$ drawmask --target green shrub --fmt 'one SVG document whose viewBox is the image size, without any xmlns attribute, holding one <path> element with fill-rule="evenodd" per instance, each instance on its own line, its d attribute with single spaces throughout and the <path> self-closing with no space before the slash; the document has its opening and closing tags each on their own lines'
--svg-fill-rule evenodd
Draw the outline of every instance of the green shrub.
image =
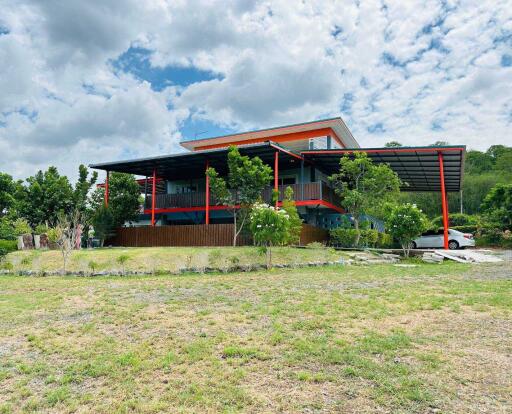
<svg viewBox="0 0 512 414">
<path fill-rule="evenodd" d="M 7 217 L 2 217 L 4 218 L 0 218 L 0 239 L 9 240 L 15 240 L 16 238 L 14 231 L 12 220 Z"/>
<path fill-rule="evenodd" d="M 94 273 L 99 267 L 98 263 L 97 263 L 92 260 L 88 262 L 88 266 L 91 271 L 92 272 Z"/>
<path fill-rule="evenodd" d="M 42 224 L 38 224 L 35 228 L 35 233 L 39 235 L 47 233 L 49 229 L 48 225 L 45 223 L 40 223 Z"/>
<path fill-rule="evenodd" d="M 123 255 L 118 256 L 116 260 L 116 262 L 120 265 L 121 265 L 123 276 L 125 273 L 125 264 L 130 260 L 130 256 L 126 254 L 121 254 Z"/>
<path fill-rule="evenodd" d="M 464 233 L 469 233 L 473 234 L 477 233 L 477 232 L 479 228 L 477 225 L 462 225 L 458 226 L 450 226 L 450 228 Z"/>
<path fill-rule="evenodd" d="M 492 246 L 497 247 L 508 248 L 512 247 L 512 233 L 508 230 L 503 231 L 501 228 L 489 226 L 487 226 L 480 229 L 477 233 L 475 238 L 477 246 Z"/>
<path fill-rule="evenodd" d="M 393 238 L 390 234 L 386 233 L 379 232 L 378 234 L 377 247 L 384 248 L 390 248 L 394 247 Z"/>
<path fill-rule="evenodd" d="M 477 225 L 478 223 L 478 218 L 475 216 L 464 214 L 459 213 L 449 214 L 449 221 L 450 227 L 456 226 Z M 443 227 L 443 220 L 442 216 L 439 216 L 432 219 L 431 225 L 435 228 Z"/>
<path fill-rule="evenodd" d="M 58 229 L 54 228 L 49 228 L 47 232 L 48 239 L 51 243 L 55 243 L 59 240 L 60 236 L 60 233 Z"/>
<path fill-rule="evenodd" d="M 361 232 L 360 243 L 359 241 L 360 246 L 369 247 L 375 247 L 377 243 L 378 239 L 378 234 L 379 234 L 377 230 L 369 229 L 365 229 L 367 230 L 361 230 Z"/>
<path fill-rule="evenodd" d="M 355 247 L 355 243 L 357 238 L 357 231 L 351 227 L 350 229 L 339 227 L 330 231 L 330 236 L 332 244 L 337 245 L 343 247 Z"/>
<path fill-rule="evenodd" d="M 1 240 L 0 238 L 0 249 L 2 249 L 6 251 L 6 253 L 7 253 L 18 250 L 17 249 L 17 241 L 15 240 Z"/>
<path fill-rule="evenodd" d="M 20 236 L 20 235 L 32 233 L 32 230 L 27 220 L 22 218 L 17 218 L 13 223 L 14 233 L 16 236 Z"/>
</svg>

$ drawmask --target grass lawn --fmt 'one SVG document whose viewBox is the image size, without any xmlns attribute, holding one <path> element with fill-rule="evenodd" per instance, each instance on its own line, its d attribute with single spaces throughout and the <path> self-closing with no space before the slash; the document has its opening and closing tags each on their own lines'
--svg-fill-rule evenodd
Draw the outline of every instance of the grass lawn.
<svg viewBox="0 0 512 414">
<path fill-rule="evenodd" d="M 67 412 L 122 413 L 295 412 L 402 413 L 418 412 L 499 413 L 512 412 L 512 263 L 474 266 L 453 263 L 402 268 L 389 265 L 287 269 L 241 274 L 75 278 L 71 277 L 0 277 L 0 412 Z"/>
<path fill-rule="evenodd" d="M 120 256 L 127 256 L 124 266 L 126 271 L 143 271 L 149 273 L 157 273 L 176 272 L 183 268 L 202 268 L 206 267 L 227 268 L 236 265 L 244 265 L 265 264 L 265 256 L 255 247 L 156 247 L 152 248 L 117 248 L 85 249 L 72 252 L 67 267 L 67 271 L 89 273 L 93 271 L 121 271 L 122 267 L 117 261 Z M 37 272 L 60 271 L 63 264 L 61 252 L 56 250 L 30 250 L 10 253 L 5 260 L 12 265 L 13 270 L 18 271 L 29 270 Z M 272 250 L 273 264 L 305 263 L 318 260 L 329 261 L 338 261 L 345 253 L 326 248 L 318 249 L 301 249 L 285 247 L 277 247 Z"/>
</svg>

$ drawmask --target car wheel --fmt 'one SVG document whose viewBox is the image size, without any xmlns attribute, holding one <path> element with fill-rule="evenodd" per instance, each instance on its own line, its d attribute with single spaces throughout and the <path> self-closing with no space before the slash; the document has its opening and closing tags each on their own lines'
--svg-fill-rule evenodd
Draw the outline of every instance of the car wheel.
<svg viewBox="0 0 512 414">
<path fill-rule="evenodd" d="M 416 242 L 413 241 L 411 244 L 411 248 L 413 249 L 417 249 L 417 245 Z"/>
<path fill-rule="evenodd" d="M 450 242 L 449 240 L 448 248 L 451 250 L 455 250 L 459 248 L 459 243 L 457 241 L 453 240 L 451 240 Z"/>
</svg>

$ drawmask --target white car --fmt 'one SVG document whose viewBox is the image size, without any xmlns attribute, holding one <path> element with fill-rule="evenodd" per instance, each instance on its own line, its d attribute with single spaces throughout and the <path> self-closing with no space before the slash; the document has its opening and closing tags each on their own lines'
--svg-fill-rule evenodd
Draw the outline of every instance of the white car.
<svg viewBox="0 0 512 414">
<path fill-rule="evenodd" d="M 421 248 L 444 248 L 444 232 L 442 229 L 438 231 L 434 230 L 427 231 L 418 238 L 413 240 L 412 249 Z M 449 229 L 449 242 L 448 246 L 450 250 L 468 247 L 475 247 L 475 241 L 472 234 L 463 233 L 457 230 Z"/>
</svg>

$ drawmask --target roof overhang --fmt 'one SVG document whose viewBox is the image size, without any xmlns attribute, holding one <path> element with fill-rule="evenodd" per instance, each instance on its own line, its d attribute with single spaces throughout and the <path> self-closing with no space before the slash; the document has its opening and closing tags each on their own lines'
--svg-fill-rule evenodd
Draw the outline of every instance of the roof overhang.
<svg viewBox="0 0 512 414">
<path fill-rule="evenodd" d="M 341 142 L 344 148 L 358 148 L 359 145 L 348 128 L 343 120 L 339 117 L 329 119 L 277 127 L 241 133 L 227 135 L 209 138 L 183 141 L 179 144 L 190 150 L 199 150 L 203 147 L 208 147 L 224 145 L 228 145 L 235 142 L 238 145 L 244 141 L 253 142 L 257 140 L 278 140 L 277 137 L 308 132 L 312 132 L 313 137 L 315 131 L 319 131 L 318 136 L 323 136 L 326 130 L 332 131 Z"/>
<path fill-rule="evenodd" d="M 320 169 L 329 175 L 338 171 L 340 158 L 346 155 L 350 157 L 356 152 L 365 152 L 376 163 L 386 163 L 395 171 L 404 184 L 400 190 L 405 191 L 414 191 L 437 192 L 441 191 L 439 154 L 442 154 L 444 169 L 446 191 L 457 192 L 461 189 L 463 174 L 465 146 L 444 146 L 442 147 L 412 147 L 382 148 L 367 148 L 332 150 L 315 150 L 302 152 L 304 159 L 313 163 Z"/>
<path fill-rule="evenodd" d="M 95 169 L 133 174 L 139 176 L 152 176 L 155 169 L 157 177 L 166 179 L 179 180 L 203 177 L 207 161 L 209 166 L 214 168 L 222 175 L 227 174 L 227 156 L 230 148 L 189 152 L 115 162 L 92 164 L 88 167 Z M 268 141 L 264 143 L 244 145 L 237 147 L 242 155 L 246 155 L 251 157 L 258 156 L 266 164 L 273 165 L 276 151 L 280 152 L 279 163 L 283 168 L 292 168 L 300 165 L 301 156 L 286 149 L 273 142 Z"/>
</svg>

